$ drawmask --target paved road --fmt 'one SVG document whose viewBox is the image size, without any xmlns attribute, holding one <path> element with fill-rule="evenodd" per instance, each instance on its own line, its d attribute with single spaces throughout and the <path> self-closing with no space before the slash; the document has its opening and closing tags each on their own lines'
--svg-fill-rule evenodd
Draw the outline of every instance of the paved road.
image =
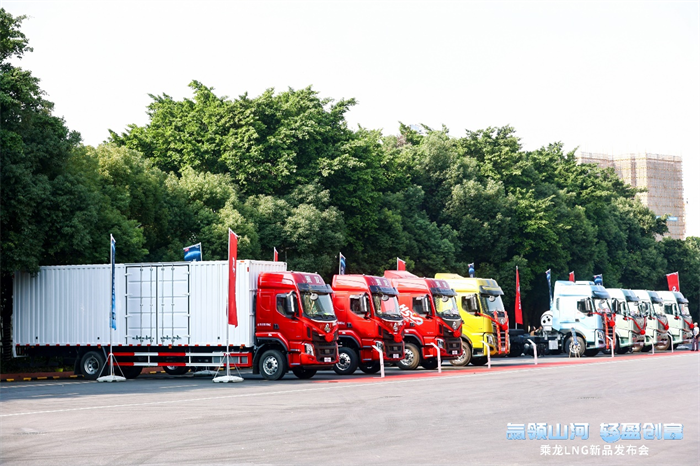
<svg viewBox="0 0 700 466">
<path fill-rule="evenodd" d="M 408 373 L 390 367 L 384 380 L 362 374 L 343 378 L 324 372 L 305 382 L 290 375 L 277 382 L 267 382 L 249 374 L 241 384 L 212 384 L 210 378 L 149 376 L 117 384 L 75 381 L 17 382 L 0 386 L 0 459 L 3 464 L 64 464 L 68 465 L 161 464 L 490 464 L 554 465 L 563 464 L 644 465 L 697 465 L 700 454 L 700 353 L 686 353 L 586 358 L 577 361 L 547 356 L 536 368 L 530 358 L 496 360 L 490 370 L 485 367 L 456 368 L 445 366 L 442 374 L 420 370 Z M 683 423 L 684 440 L 620 440 L 611 447 L 624 446 L 623 455 L 602 456 L 603 442 L 600 435 L 600 423 L 648 423 Z M 538 423 L 558 424 L 588 423 L 591 436 L 586 440 L 506 440 L 507 423 Z M 598 445 L 601 455 L 589 454 Z M 551 455 L 541 455 L 548 445 Z M 649 455 L 639 456 L 645 446 Z"/>
</svg>

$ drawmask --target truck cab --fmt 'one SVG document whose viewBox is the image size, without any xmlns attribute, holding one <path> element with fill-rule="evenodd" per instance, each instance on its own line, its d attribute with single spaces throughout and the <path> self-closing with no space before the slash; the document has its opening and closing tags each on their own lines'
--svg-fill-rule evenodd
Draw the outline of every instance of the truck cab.
<svg viewBox="0 0 700 466">
<path fill-rule="evenodd" d="M 693 323 L 689 312 L 688 301 L 679 291 L 656 291 L 663 301 L 664 313 L 667 317 L 669 324 L 669 332 L 674 348 L 678 345 L 683 344 L 687 344 L 691 343 Z"/>
<path fill-rule="evenodd" d="M 333 369 L 340 375 L 348 375 L 354 373 L 357 368 L 368 374 L 376 373 L 380 368 L 380 356 L 375 348 L 379 348 L 385 361 L 398 362 L 405 358 L 403 337 L 404 329 L 404 319 L 400 311 L 397 291 L 386 278 L 355 274 L 349 275 L 335 275 L 332 284 L 334 294 L 333 303 L 338 317 L 339 333 L 338 339 L 339 347 L 339 358 Z"/>
<path fill-rule="evenodd" d="M 318 369 L 329 368 L 338 361 L 338 324 L 334 310 L 332 299 L 333 290 L 317 273 L 286 272 L 267 272 L 259 274 L 256 298 L 255 328 L 256 360 L 253 365 L 254 373 L 261 373 L 265 379 L 278 380 L 289 368 L 298 377 L 304 379 L 312 377 Z"/>
<path fill-rule="evenodd" d="M 455 274 L 437 273 L 435 279 L 444 281 L 457 293 L 457 304 L 463 321 L 462 332 L 462 342 L 463 352 L 460 358 L 452 360 L 452 364 L 463 366 L 470 362 L 474 365 L 482 365 L 487 363 L 487 353 L 492 357 L 497 356 L 506 356 L 510 351 L 510 346 L 508 326 L 509 322 L 501 297 L 503 292 L 495 280 L 481 278 L 465 277 Z"/>
<path fill-rule="evenodd" d="M 647 321 L 645 337 L 645 343 L 641 351 L 646 352 L 650 351 L 654 345 L 659 350 L 667 350 L 670 346 L 670 339 L 668 335 L 669 326 L 667 317 L 663 312 L 663 301 L 659 295 L 654 291 L 640 290 L 631 290 L 639 297 L 638 308 L 640 313 L 646 317 Z"/>
<path fill-rule="evenodd" d="M 632 290 L 622 289 L 608 288 L 611 298 L 613 310 L 615 314 L 615 326 L 616 340 L 615 351 L 620 354 L 624 354 L 630 351 L 640 351 L 644 345 L 646 329 L 646 317 L 639 311 L 639 298 Z"/>
<path fill-rule="evenodd" d="M 398 299 L 405 326 L 404 340 L 405 350 L 405 358 L 397 363 L 399 369 L 410 370 L 416 369 L 419 364 L 427 369 L 435 369 L 438 364 L 437 352 L 439 351 L 441 360 L 457 359 L 462 354 L 461 335 L 462 322 L 457 305 L 455 291 L 443 280 L 418 277 L 410 272 L 389 270 L 384 272 L 384 277 L 390 280 L 399 293 Z"/>
<path fill-rule="evenodd" d="M 601 350 L 606 349 L 606 336 L 613 337 L 615 320 L 610 301 L 610 295 L 604 287 L 587 281 L 581 281 L 573 282 L 560 280 L 555 282 L 553 302 L 553 308 L 543 314 L 543 320 L 551 321 L 552 331 L 558 335 L 559 348 L 570 355 L 583 354 L 587 356 L 594 356 Z"/>
</svg>

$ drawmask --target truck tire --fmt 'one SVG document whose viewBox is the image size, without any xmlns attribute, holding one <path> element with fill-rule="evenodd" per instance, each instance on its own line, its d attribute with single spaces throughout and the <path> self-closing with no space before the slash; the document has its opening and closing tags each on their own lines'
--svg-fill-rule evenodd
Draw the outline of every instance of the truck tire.
<svg viewBox="0 0 700 466">
<path fill-rule="evenodd" d="M 273 349 L 265 351 L 261 357 L 259 363 L 259 372 L 265 380 L 278 380 L 283 377 L 287 370 L 286 363 L 286 359 L 280 351 Z"/>
<path fill-rule="evenodd" d="M 468 365 L 471 361 L 472 357 L 472 350 L 470 345 L 464 340 L 461 341 L 462 345 L 463 353 L 459 358 L 450 360 L 451 365 L 455 366 L 459 366 L 459 367 Z"/>
<path fill-rule="evenodd" d="M 119 366 L 119 369 L 123 375 L 127 379 L 134 379 L 140 375 L 142 371 L 142 366 Z M 119 372 L 115 367 L 115 373 Z"/>
<path fill-rule="evenodd" d="M 81 359 L 80 369 L 84 377 L 89 380 L 95 380 L 102 375 L 106 375 L 102 373 L 105 366 L 105 356 L 100 352 L 90 351 L 85 353 Z"/>
<path fill-rule="evenodd" d="M 424 359 L 421 361 L 421 365 L 424 369 L 428 370 L 432 370 L 437 369 L 438 366 L 438 362 L 437 358 L 431 358 L 429 359 Z"/>
<path fill-rule="evenodd" d="M 644 353 L 651 351 L 652 347 L 652 345 L 646 345 L 641 348 L 641 352 L 645 352 Z M 657 347 L 658 349 L 658 346 Z"/>
<path fill-rule="evenodd" d="M 592 349 L 589 349 L 584 351 L 583 355 L 587 357 L 592 357 L 596 356 L 599 352 L 600 350 L 596 348 Z"/>
<path fill-rule="evenodd" d="M 308 369 L 301 367 L 296 367 L 292 369 L 292 371 L 295 376 L 300 379 L 309 379 L 313 377 L 317 372 L 317 370 L 315 369 Z"/>
<path fill-rule="evenodd" d="M 670 349 L 670 345 L 671 339 L 668 335 L 666 335 L 661 342 L 656 344 L 656 350 L 665 351 Z"/>
<path fill-rule="evenodd" d="M 168 375 L 182 375 L 186 374 L 189 370 L 189 368 L 185 366 L 163 366 L 163 368 Z"/>
<path fill-rule="evenodd" d="M 471 360 L 471 364 L 475 366 L 481 366 L 485 365 L 488 361 L 488 358 L 484 356 L 480 357 L 472 358 Z"/>
<path fill-rule="evenodd" d="M 380 363 L 376 361 L 373 362 L 360 364 L 359 367 L 361 371 L 367 374 L 374 374 L 380 371 Z"/>
<path fill-rule="evenodd" d="M 510 349 L 510 353 L 509 351 L 508 357 L 519 357 L 523 354 L 524 350 L 524 346 L 519 343 L 515 343 L 511 342 Z"/>
<path fill-rule="evenodd" d="M 403 370 L 415 370 L 418 366 L 420 362 L 421 356 L 420 350 L 415 344 L 411 343 L 405 343 L 405 358 L 397 362 L 397 366 Z"/>
<path fill-rule="evenodd" d="M 579 356 L 585 353 L 585 340 L 580 336 L 576 336 L 576 340 L 578 341 L 579 347 L 578 353 L 572 350 L 572 345 L 575 349 L 575 346 L 571 344 L 574 342 L 573 337 L 569 336 L 564 340 L 564 350 L 570 357 L 574 357 L 578 354 Z"/>
<path fill-rule="evenodd" d="M 356 370 L 358 366 L 359 358 L 356 352 L 351 348 L 341 346 L 339 349 L 338 362 L 333 365 L 333 369 L 337 375 L 352 375 Z"/>
</svg>

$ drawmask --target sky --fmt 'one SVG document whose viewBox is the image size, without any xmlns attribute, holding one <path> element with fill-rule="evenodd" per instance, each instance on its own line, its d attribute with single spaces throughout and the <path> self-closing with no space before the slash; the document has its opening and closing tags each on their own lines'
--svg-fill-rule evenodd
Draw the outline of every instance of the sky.
<svg viewBox="0 0 700 466">
<path fill-rule="evenodd" d="M 397 134 L 399 122 L 447 128 L 457 138 L 467 131 L 507 125 L 514 127 L 526 151 L 560 141 L 566 149 L 617 155 L 642 152 L 682 156 L 688 236 L 700 236 L 700 183 L 695 182 L 700 169 L 700 1 L 298 1 L 127 1 L 0 1 L 0 5 L 14 15 L 29 15 L 22 28 L 35 51 L 16 64 L 33 72 L 70 129 L 80 132 L 85 144 L 96 145 L 108 139 L 109 129 L 122 133 L 129 124 L 146 125 L 149 95 L 167 94 L 178 100 L 192 95 L 188 84 L 195 79 L 224 96 L 258 95 L 270 87 L 280 91 L 311 86 L 324 98 L 355 98 L 359 103 L 346 115 L 350 126 L 380 129 L 386 134 Z"/>
</svg>

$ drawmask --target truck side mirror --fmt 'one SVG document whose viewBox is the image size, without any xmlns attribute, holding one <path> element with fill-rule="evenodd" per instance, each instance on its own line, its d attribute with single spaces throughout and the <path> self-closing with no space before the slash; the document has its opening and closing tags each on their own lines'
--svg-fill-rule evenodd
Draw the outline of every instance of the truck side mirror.
<svg viewBox="0 0 700 466">
<path fill-rule="evenodd" d="M 288 300 L 286 311 L 288 316 L 292 317 L 293 318 L 297 316 L 297 306 L 296 295 L 293 291 L 288 293 L 287 298 L 287 302 Z"/>
</svg>

